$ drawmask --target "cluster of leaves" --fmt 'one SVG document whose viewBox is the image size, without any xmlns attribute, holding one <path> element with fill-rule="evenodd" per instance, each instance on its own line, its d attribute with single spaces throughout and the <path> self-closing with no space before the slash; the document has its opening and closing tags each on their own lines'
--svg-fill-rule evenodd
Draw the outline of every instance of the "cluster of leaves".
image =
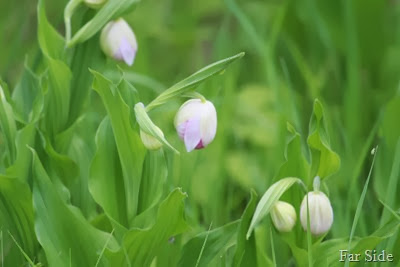
<svg viewBox="0 0 400 267">
<path fill-rule="evenodd" d="M 19 266 L 26 262 L 33 266 L 149 266 L 162 251 L 173 249 L 175 236 L 190 229 L 184 219 L 184 200 L 187 196 L 179 187 L 166 193 L 165 186 L 168 170 L 164 151 L 146 151 L 138 134 L 139 127 L 151 134 L 154 125 L 147 114 L 150 109 L 193 90 L 199 83 L 223 71 L 231 63 L 244 55 L 242 53 L 210 65 L 168 89 L 152 102 L 146 110 L 132 107 L 139 102 L 137 91 L 123 76 L 116 82 L 111 81 L 95 70 L 88 70 L 102 65 L 97 61 L 104 60 L 99 52 L 97 39 L 86 41 L 98 32 L 107 20 L 131 9 L 136 1 L 110 1 L 69 40 L 62 37 L 47 20 L 43 0 L 38 3 L 38 36 L 42 62 L 33 69 L 26 64 L 21 80 L 11 93 L 4 82 L 0 87 L 0 122 L 2 137 L 1 141 L 0 212 L 2 251 L 2 260 L 6 266 Z M 90 87 L 97 92 L 105 108 L 105 113 L 97 110 Z M 83 42 L 70 49 L 65 48 Z"/>
<path fill-rule="evenodd" d="M 252 217 L 248 217 L 244 229 L 248 229 L 246 235 L 246 241 L 243 234 L 242 241 L 249 246 L 255 246 L 255 244 L 250 245 L 249 243 L 254 242 L 254 238 L 251 238 L 252 233 L 258 225 L 270 212 L 275 203 L 295 184 L 300 185 L 300 192 L 306 192 L 313 178 L 317 175 L 325 179 L 339 170 L 340 166 L 340 157 L 330 147 L 329 136 L 327 132 L 327 128 L 324 123 L 324 113 L 322 104 L 319 100 L 315 100 L 313 112 L 310 121 L 309 135 L 307 141 L 309 152 L 310 152 L 311 164 L 308 161 L 302 150 L 301 136 L 294 128 L 291 124 L 287 123 L 287 128 L 292 136 L 287 144 L 286 155 L 286 161 L 281 167 L 276 178 L 278 181 L 271 185 L 261 198 L 257 206 L 253 206 Z M 312 237 L 308 230 L 306 234 L 300 227 L 296 227 L 292 232 L 278 234 L 282 239 L 290 248 L 298 266 L 332 266 L 343 264 L 338 261 L 337 252 L 342 249 L 347 249 L 353 253 L 357 253 L 363 256 L 365 250 L 372 250 L 382 241 L 394 235 L 400 226 L 399 215 L 388 207 L 392 214 L 391 219 L 387 221 L 370 235 L 362 238 L 353 238 L 354 231 L 364 199 L 371 173 L 374 160 L 353 222 L 353 228 L 349 238 L 328 239 L 324 241 L 326 234 L 316 237 Z M 292 194 L 286 198 L 298 207 L 300 199 L 297 191 L 291 191 Z M 242 250 L 243 256 L 250 250 Z M 324 190 L 329 190 L 324 182 Z M 374 148 L 374 159 L 375 161 L 376 152 Z M 268 261 L 262 263 L 267 265 Z M 271 263 L 276 265 L 276 262 Z"/>
</svg>

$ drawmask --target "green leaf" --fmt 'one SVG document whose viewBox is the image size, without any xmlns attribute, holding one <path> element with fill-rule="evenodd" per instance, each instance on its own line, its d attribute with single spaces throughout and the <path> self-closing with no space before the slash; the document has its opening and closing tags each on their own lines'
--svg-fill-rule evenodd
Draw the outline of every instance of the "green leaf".
<svg viewBox="0 0 400 267">
<path fill-rule="evenodd" d="M 55 135 L 63 131 L 67 126 L 69 116 L 70 94 L 70 87 L 72 76 L 71 72 L 67 65 L 63 62 L 59 60 L 55 60 L 49 57 L 45 59 L 48 66 L 48 72 L 46 76 L 48 79 L 48 93 L 46 96 L 46 101 L 47 105 L 45 110 L 46 114 L 45 118 L 46 122 L 47 129 L 51 135 Z"/>
<path fill-rule="evenodd" d="M 10 233 L 15 239 L 15 240 L 25 253 L 32 258 L 34 258 L 38 248 L 38 243 L 37 243 L 34 231 L 34 217 L 32 203 L 32 195 L 27 183 L 12 177 L 0 175 L 0 221 L 2 237 L 2 247 L 7 249 L 1 252 L 4 259 L 3 266 L 22 266 L 25 262 L 23 255 L 20 250 L 12 239 Z"/>
<path fill-rule="evenodd" d="M 152 121 L 150 117 L 149 117 L 143 104 L 142 102 L 136 104 L 134 108 L 137 122 L 139 123 L 141 129 L 146 133 L 154 137 L 160 142 L 165 145 L 173 151 L 178 154 L 180 153 L 165 139 L 165 138 L 158 129 L 159 129 Z"/>
<path fill-rule="evenodd" d="M 152 227 L 148 229 L 139 229 L 135 228 L 129 231 L 125 236 L 122 247 L 118 252 L 114 253 L 107 251 L 106 252 L 107 257 L 110 258 L 111 266 L 150 266 L 152 260 L 156 257 L 163 247 L 168 246 L 169 239 L 184 232 L 188 227 L 184 219 L 184 204 L 183 200 L 188 196 L 179 189 L 174 189 L 169 195 L 160 205 L 156 221 Z"/>
<path fill-rule="evenodd" d="M 1 132 L 4 137 L 5 143 L 7 149 L 7 153 L 8 165 L 10 165 L 14 162 L 16 155 L 15 139 L 17 132 L 13 111 L 11 105 L 7 101 L 2 87 L 0 85 L 0 128 Z"/>
<path fill-rule="evenodd" d="M 250 200 L 241 218 L 241 219 L 237 236 L 237 243 L 234 258 L 234 262 L 233 266 L 257 266 L 257 257 L 256 253 L 255 240 L 253 236 L 248 241 L 246 238 L 246 234 L 248 229 L 250 225 L 251 219 L 253 215 L 256 208 L 257 200 L 257 195 L 255 191 L 251 189 L 251 195 Z"/>
<path fill-rule="evenodd" d="M 374 249 L 379 243 L 388 238 L 394 235 L 398 230 L 400 226 L 400 221 L 396 217 L 392 217 L 388 222 L 376 230 L 375 232 L 368 236 L 361 238 L 357 237 L 352 240 L 349 251 L 354 254 L 357 253 L 361 254 L 360 260 L 363 261 L 365 251 Z M 339 250 L 347 249 L 349 238 L 341 238 L 339 239 L 332 239 L 321 243 L 317 246 L 313 247 L 313 254 L 316 255 L 315 259 L 314 266 L 322 266 L 321 263 L 325 266 L 343 266 L 343 262 L 338 262 L 339 254 Z"/>
<path fill-rule="evenodd" d="M 224 254 L 227 249 L 235 245 L 236 241 L 238 226 L 239 228 L 240 220 L 232 222 L 223 226 L 210 231 L 207 231 L 199 234 L 188 241 L 184 246 L 182 250 L 182 255 L 180 260 L 177 266 L 200 266 L 198 267 L 207 266 L 215 258 Z"/>
<path fill-rule="evenodd" d="M 340 158 L 338 154 L 333 151 L 330 147 L 330 143 L 326 125 L 325 124 L 324 113 L 322 104 L 317 98 L 314 102 L 314 107 L 310 122 L 309 136 L 307 141 L 311 152 L 311 156 L 312 160 L 310 177 L 312 178 L 318 175 L 322 179 L 338 171 L 340 167 Z"/>
<path fill-rule="evenodd" d="M 217 74 L 221 74 L 230 64 L 244 56 L 244 51 L 238 54 L 211 64 L 205 67 L 188 77 L 174 85 L 160 94 L 159 96 L 146 106 L 146 110 L 149 111 L 156 107 L 161 105 L 178 96 L 182 95 L 188 91 L 193 89 L 197 86 L 202 82 Z"/>
<path fill-rule="evenodd" d="M 12 96 L 13 102 L 13 106 L 16 119 L 25 124 L 32 122 L 36 122 L 39 118 L 43 109 L 44 103 L 44 98 L 43 93 L 41 87 L 41 82 L 40 78 L 35 75 L 28 67 L 25 62 L 25 68 L 20 81 L 14 90 Z"/>
<path fill-rule="evenodd" d="M 398 114 L 400 114 L 400 96 L 396 96 L 386 105 L 384 119 L 382 124 L 382 128 L 384 136 L 389 147 L 395 147 L 398 139 L 400 135 L 400 126 L 398 122 Z"/>
<path fill-rule="evenodd" d="M 253 216 L 249 227 L 246 236 L 247 240 L 256 226 L 270 211 L 273 206 L 288 189 L 295 183 L 303 183 L 299 178 L 289 177 L 280 180 L 270 186 L 268 190 L 264 194 L 258 204 Z"/>
<path fill-rule="evenodd" d="M 300 178 L 307 183 L 307 179 L 309 178 L 309 171 L 310 167 L 309 164 L 305 158 L 302 151 L 301 138 L 300 134 L 297 132 L 291 124 L 287 123 L 287 130 L 291 133 L 291 137 L 286 147 L 286 151 L 285 155 L 286 161 L 280 168 L 278 173 L 277 178 L 278 179 L 285 177 L 289 177 L 296 176 Z"/>
<path fill-rule="evenodd" d="M 95 200 L 103 209 L 106 214 L 113 220 L 127 228 L 129 227 L 127 204 L 129 198 L 125 195 L 124 182 L 120 161 L 109 117 L 106 117 L 100 125 L 96 135 L 96 140 L 97 150 L 92 162 L 90 169 L 89 184 L 89 190 Z M 119 231 L 115 232 L 119 235 Z"/>
<path fill-rule="evenodd" d="M 70 47 L 87 40 L 97 33 L 107 23 L 111 20 L 116 18 L 124 13 L 131 11 L 140 0 L 108 0 L 104 6 L 96 13 L 96 15 L 83 26 L 72 36 L 71 40 L 67 40 L 67 45 Z M 67 18 L 69 15 L 67 13 Z M 65 22 L 68 23 L 68 21 Z"/>
<path fill-rule="evenodd" d="M 40 135 L 42 140 L 43 146 L 48 156 L 48 162 L 54 170 L 57 175 L 62 181 L 65 186 L 70 186 L 72 182 L 78 178 L 79 172 L 79 168 L 75 161 L 73 160 L 67 155 L 62 154 L 55 150 L 48 137 L 40 132 Z"/>
<path fill-rule="evenodd" d="M 155 206 L 161 199 L 163 194 L 164 187 L 167 180 L 168 173 L 167 162 L 166 158 L 162 149 L 154 151 L 148 151 L 144 162 L 140 192 L 138 211 L 139 214 L 144 211 Z"/>
<path fill-rule="evenodd" d="M 102 57 L 102 53 L 97 39 L 93 38 L 87 42 L 74 48 L 73 53 L 73 57 L 71 61 L 70 67 L 72 71 L 73 78 L 71 82 L 70 91 L 69 121 L 70 125 L 80 116 L 85 105 L 88 101 L 89 96 L 91 89 L 92 76 L 89 71 L 89 67 L 94 66 L 100 67 L 105 63 Z"/>
<path fill-rule="evenodd" d="M 52 25 L 48 22 L 44 5 L 44 0 L 39 0 L 37 8 L 38 20 L 38 35 L 39 45 L 44 55 L 51 58 L 56 59 L 61 59 L 64 51 L 65 45 L 63 37 L 56 31 Z"/>
<path fill-rule="evenodd" d="M 35 142 L 36 133 L 35 124 L 29 124 L 25 126 L 25 127 L 18 131 L 15 142 L 16 144 L 17 155 L 14 164 L 7 169 L 7 175 L 14 177 L 16 177 L 22 181 L 30 182 L 31 173 L 32 165 L 31 167 L 32 158 L 31 160 L 32 154 L 27 147 L 27 145 L 33 147 Z"/>
<path fill-rule="evenodd" d="M 292 230 L 292 232 L 280 234 L 282 239 L 290 248 L 294 258 L 295 258 L 297 266 L 301 267 L 305 267 L 309 266 L 308 261 L 308 252 L 307 250 L 297 246 L 296 241 L 296 235 Z M 303 231 L 303 230 L 304 229 L 300 230 Z"/>
<path fill-rule="evenodd" d="M 131 123 L 130 108 L 124 101 L 122 98 L 118 87 L 99 73 L 95 71 L 91 70 L 94 77 L 93 87 L 99 94 L 104 104 L 111 122 L 119 157 L 121 162 L 124 184 L 125 194 L 127 201 L 128 220 L 131 223 L 137 213 L 139 198 L 139 192 L 141 180 L 143 163 L 146 151 L 137 132 L 132 128 Z"/>
<path fill-rule="evenodd" d="M 48 68 L 45 78 L 47 78 L 48 86 L 48 93 L 46 96 L 46 110 L 45 123 L 48 131 L 53 136 L 66 128 L 69 116 L 70 94 L 70 88 L 72 76 L 71 70 L 69 68 L 62 60 L 64 49 L 64 40 L 49 23 L 47 20 L 43 0 L 40 0 L 38 4 L 38 31 L 39 45 L 42 52 L 44 54 L 45 62 Z"/>
<path fill-rule="evenodd" d="M 78 209 L 72 206 L 66 205 L 56 191 L 55 187 L 51 182 L 38 157 L 35 151 L 32 148 L 33 156 L 33 174 L 34 178 L 33 193 L 33 199 L 35 214 L 35 229 L 37 237 L 45 252 L 49 266 L 95 266 L 100 254 L 104 247 L 114 250 L 118 249 L 118 245 L 113 237 L 108 233 L 103 232 L 90 225 L 82 215 Z M 101 265 L 107 263 L 103 256 L 100 261 Z"/>
</svg>

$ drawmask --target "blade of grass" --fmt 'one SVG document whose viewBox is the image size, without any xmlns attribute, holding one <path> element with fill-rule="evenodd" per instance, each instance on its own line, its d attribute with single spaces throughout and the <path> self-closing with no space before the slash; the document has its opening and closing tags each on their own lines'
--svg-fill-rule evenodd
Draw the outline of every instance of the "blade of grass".
<svg viewBox="0 0 400 267">
<path fill-rule="evenodd" d="M 2 267 L 4 267 L 4 255 L 3 240 L 3 232 L 2 229 L 0 233 L 1 249 L 1 255 Z"/>
<path fill-rule="evenodd" d="M 201 259 L 201 257 L 203 253 L 205 246 L 207 242 L 208 237 L 212 226 L 212 222 L 211 221 L 209 228 L 207 232 L 207 234 L 204 241 L 198 257 L 195 267 L 198 267 Z"/>
<path fill-rule="evenodd" d="M 271 243 L 272 256 L 273 266 L 275 267 L 277 266 L 276 261 L 275 248 L 273 238 L 272 231 L 272 227 L 270 227 L 270 231 Z"/>
<path fill-rule="evenodd" d="M 96 267 L 99 265 L 101 258 L 103 255 L 106 249 L 109 242 L 110 241 L 115 229 L 113 229 L 110 234 L 109 238 L 107 239 L 103 248 L 99 256 L 95 266 Z"/>
<path fill-rule="evenodd" d="M 35 267 L 36 266 L 30 258 L 18 243 L 14 237 L 11 233 L 11 232 L 8 231 L 8 233 L 20 251 L 23 255 L 24 257 L 32 267 Z"/>
<path fill-rule="evenodd" d="M 359 218 L 361 214 L 361 211 L 365 198 L 368 187 L 372 172 L 376 157 L 378 148 L 378 146 L 376 146 L 373 151 L 374 151 L 373 155 L 373 159 L 368 176 L 366 181 L 360 198 L 357 207 L 356 211 L 351 230 L 348 245 L 347 250 L 350 251 L 351 243 L 353 239 L 355 231 Z M 348 256 L 345 263 L 345 267 L 349 267 L 349 259 Z"/>
<path fill-rule="evenodd" d="M 381 200 L 379 200 L 384 207 L 395 217 L 400 221 L 400 215 L 395 211 L 387 204 Z"/>
<path fill-rule="evenodd" d="M 400 138 L 398 138 L 397 144 L 392 167 L 389 179 L 387 186 L 385 202 L 386 203 L 391 206 L 394 204 L 396 196 L 397 182 L 397 178 L 399 177 L 400 173 Z M 381 219 L 380 225 L 382 226 L 384 222 L 389 216 L 388 211 L 384 210 L 382 214 Z M 383 202 L 381 203 L 385 205 Z"/>
</svg>

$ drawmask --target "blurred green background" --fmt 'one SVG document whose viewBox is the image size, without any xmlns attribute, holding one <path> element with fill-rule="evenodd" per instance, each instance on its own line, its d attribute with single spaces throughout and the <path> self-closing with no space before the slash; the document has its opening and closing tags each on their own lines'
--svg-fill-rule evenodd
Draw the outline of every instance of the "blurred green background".
<svg viewBox="0 0 400 267">
<path fill-rule="evenodd" d="M 133 67 L 125 69 L 129 79 L 138 90 L 142 101 L 148 104 L 159 92 L 211 62 L 245 51 L 246 56 L 229 68 L 225 73 L 203 84 L 199 91 L 216 105 L 218 116 L 218 131 L 214 142 L 205 149 L 187 154 L 175 133 L 173 118 L 181 102 L 177 101 L 151 113 L 151 117 L 162 129 L 173 145 L 182 151 L 180 156 L 168 152 L 169 173 L 168 188 L 182 187 L 189 195 L 187 202 L 187 219 L 194 227 L 193 232 L 207 229 L 212 221 L 213 229 L 239 218 L 249 200 L 251 187 L 260 195 L 279 177 L 278 170 L 285 161 L 285 149 L 289 136 L 286 123 L 290 122 L 302 136 L 304 153 L 309 157 L 306 142 L 314 98 L 323 101 L 332 149 L 341 156 L 341 170 L 326 180 L 336 219 L 328 238 L 349 236 L 355 210 L 371 164 L 370 149 L 379 144 L 377 160 L 356 233 L 362 237 L 374 231 L 388 215 L 379 201 L 383 201 L 394 209 L 400 208 L 399 182 L 400 148 L 400 2 L 396 0 L 342 0 L 338 1 L 294 0 L 224 0 L 167 0 L 163 1 L 143 0 L 131 14 L 124 16 L 135 32 L 140 47 Z M 0 1 L 0 76 L 12 89 L 17 83 L 26 59 L 33 64 L 39 55 L 36 30 L 36 1 L 23 0 L 15 1 Z M 48 19 L 60 32 L 64 32 L 63 11 L 67 1 L 46 1 Z M 400 236 L 397 232 L 388 242 L 387 248 L 399 259 Z M 276 238 L 278 259 L 287 259 L 290 251 Z M 109 59 L 106 64 L 116 64 Z M 309 181 L 309 177 L 299 177 Z"/>
</svg>

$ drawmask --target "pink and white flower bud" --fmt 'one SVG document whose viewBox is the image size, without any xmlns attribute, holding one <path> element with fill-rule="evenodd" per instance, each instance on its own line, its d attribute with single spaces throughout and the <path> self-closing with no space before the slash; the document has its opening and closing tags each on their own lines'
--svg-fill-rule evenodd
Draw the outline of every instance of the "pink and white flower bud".
<svg viewBox="0 0 400 267">
<path fill-rule="evenodd" d="M 108 56 L 115 59 L 115 60 L 124 61 L 127 65 L 131 66 L 134 61 L 138 47 L 137 41 L 134 33 L 131 28 L 125 20 L 121 18 L 114 21 L 110 21 L 103 29 L 101 33 L 100 40 L 101 47 L 104 53 Z"/>
<path fill-rule="evenodd" d="M 330 202 L 327 196 L 323 192 L 319 191 L 313 191 L 308 193 L 309 209 L 310 226 L 310 230 L 313 235 L 319 235 L 328 232 L 332 225 L 333 221 L 333 210 Z M 300 219 L 303 229 L 307 231 L 307 196 L 305 196 L 301 204 L 300 211 Z"/>
<path fill-rule="evenodd" d="M 200 149 L 205 147 L 211 143 L 215 137 L 217 126 L 217 114 L 214 105 L 209 101 L 203 101 L 199 99 L 192 99 L 187 101 L 181 106 L 176 115 L 174 124 L 179 136 L 184 142 L 187 151 L 189 152 L 195 149 Z"/>
</svg>

